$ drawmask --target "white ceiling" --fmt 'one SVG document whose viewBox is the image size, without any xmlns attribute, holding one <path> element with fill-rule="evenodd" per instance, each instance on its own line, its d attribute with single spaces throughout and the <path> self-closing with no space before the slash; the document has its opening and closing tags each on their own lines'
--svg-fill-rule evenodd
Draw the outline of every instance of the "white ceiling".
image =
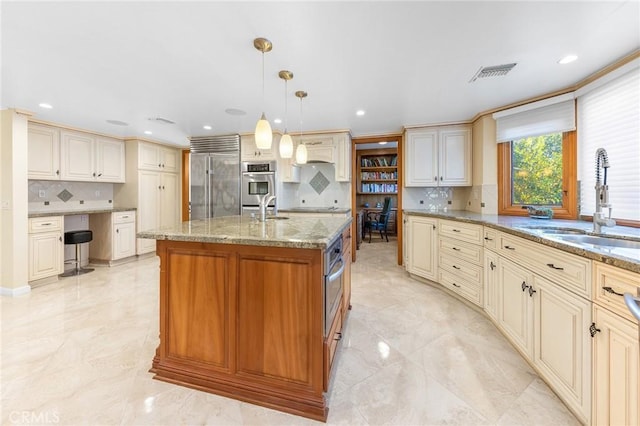
<svg viewBox="0 0 640 426">
<path fill-rule="evenodd" d="M 569 87 L 640 47 L 640 13 L 638 1 L 489 2 L 485 1 L 454 2 L 147 2 L 17 2 L 1 1 L 2 82 L 0 106 L 32 110 L 36 118 L 120 136 L 143 136 L 144 130 L 152 130 L 154 139 L 187 146 L 187 136 L 252 131 L 262 109 L 262 54 L 253 47 L 253 38 L 265 37 L 273 41 L 273 50 L 265 55 L 265 111 L 274 128 L 273 118 L 284 118 L 284 82 L 276 76 L 282 68 L 295 73 L 288 86 L 289 131 L 300 131 L 300 102 L 292 94 L 299 89 L 310 93 L 303 103 L 302 130 L 350 129 L 355 137 L 401 131 L 403 125 L 467 121 L 477 113 Z M 480 67 L 517 62 L 509 75 L 468 82 Z M 577 62 L 562 66 L 556 61 L 570 53 L 580 56 Z M 226 108 L 240 108 L 248 113 L 241 117 L 225 114 Z M 175 125 L 159 124 L 148 120 L 156 116 L 174 121 Z M 127 122 L 129 126 L 121 128 L 105 122 L 109 119 Z M 43 101 L 55 107 L 49 111 L 37 106 Z M 356 109 L 367 110 L 363 118 L 355 115 Z"/>
</svg>

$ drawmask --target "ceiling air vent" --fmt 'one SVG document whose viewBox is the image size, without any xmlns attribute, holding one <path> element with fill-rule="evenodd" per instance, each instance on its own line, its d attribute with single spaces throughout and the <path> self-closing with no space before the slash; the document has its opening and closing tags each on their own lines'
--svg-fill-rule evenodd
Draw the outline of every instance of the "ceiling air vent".
<svg viewBox="0 0 640 426">
<path fill-rule="evenodd" d="M 164 118 L 158 117 L 153 117 L 148 119 L 150 120 L 148 121 L 152 121 L 163 124 L 174 124 L 176 123 L 172 121 Z"/>
<path fill-rule="evenodd" d="M 480 78 L 503 76 L 513 69 L 517 64 L 515 63 L 509 63 L 511 64 L 506 64 L 494 66 L 482 67 L 479 69 L 469 82 L 473 82 Z"/>
</svg>

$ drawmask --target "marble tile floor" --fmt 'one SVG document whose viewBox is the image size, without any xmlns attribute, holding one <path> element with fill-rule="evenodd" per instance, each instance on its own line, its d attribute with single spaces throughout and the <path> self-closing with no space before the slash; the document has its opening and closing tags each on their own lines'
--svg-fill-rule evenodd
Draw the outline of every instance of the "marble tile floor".
<svg viewBox="0 0 640 426">
<path fill-rule="evenodd" d="M 322 423 L 152 379 L 148 371 L 158 340 L 158 260 L 154 257 L 111 268 L 98 267 L 95 272 L 34 289 L 27 297 L 0 298 L 1 322 L 0 416 L 2 424 L 131 425 L 305 425 Z M 396 263 L 395 239 L 388 243 L 374 239 L 373 243 L 363 242 L 352 270 L 352 310 L 347 321 L 328 398 L 330 409 L 328 424 L 363 425 L 572 425 L 580 423 L 484 316 L 436 288 L 410 279 Z"/>
</svg>

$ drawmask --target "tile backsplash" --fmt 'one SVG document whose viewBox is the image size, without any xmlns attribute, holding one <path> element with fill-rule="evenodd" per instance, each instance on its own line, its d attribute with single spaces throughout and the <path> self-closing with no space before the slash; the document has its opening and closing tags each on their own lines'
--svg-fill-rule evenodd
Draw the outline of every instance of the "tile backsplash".
<svg viewBox="0 0 640 426">
<path fill-rule="evenodd" d="M 351 208 L 351 183 L 347 182 L 335 182 L 335 165 L 327 163 L 315 163 L 301 166 L 301 174 L 300 183 L 284 183 L 282 186 L 282 196 L 278 197 L 279 201 L 277 205 L 281 208 L 302 207 L 330 207 Z"/>
<path fill-rule="evenodd" d="M 44 211 L 75 210 L 108 209 L 113 207 L 113 183 L 76 182 L 35 180 L 29 180 L 28 185 L 28 208 L 30 212 Z"/>
<path fill-rule="evenodd" d="M 465 210 L 468 197 L 467 195 L 469 188 L 463 187 L 404 187 L 402 203 L 404 209 L 422 209 L 434 211 L 443 210 Z"/>
</svg>

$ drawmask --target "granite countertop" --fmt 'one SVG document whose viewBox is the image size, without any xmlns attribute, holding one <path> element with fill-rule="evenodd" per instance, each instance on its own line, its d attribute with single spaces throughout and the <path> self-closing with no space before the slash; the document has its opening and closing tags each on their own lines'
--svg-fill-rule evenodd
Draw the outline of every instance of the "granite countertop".
<svg viewBox="0 0 640 426">
<path fill-rule="evenodd" d="M 223 217 L 183 222 L 172 227 L 139 232 L 136 237 L 149 239 L 249 245 L 313 249 L 324 249 L 341 236 L 342 232 L 352 221 L 352 217 L 293 217 L 285 219 L 269 219 L 264 222 L 260 222 L 253 218 L 240 216 Z"/>
<path fill-rule="evenodd" d="M 604 234 L 596 234 L 592 232 L 593 226 L 591 222 L 572 220 L 553 219 L 549 220 L 534 219 L 529 217 L 490 215 L 480 214 L 467 211 L 434 211 L 405 209 L 403 214 L 418 215 L 443 219 L 448 219 L 477 224 L 487 226 L 502 231 L 542 244 L 590 259 L 613 265 L 633 272 L 640 273 L 640 250 L 636 249 L 604 246 L 599 246 L 592 244 L 565 241 L 555 238 L 553 234 L 543 234 L 537 227 L 576 229 L 585 231 L 585 235 L 603 235 L 619 239 L 640 241 L 640 229 L 621 226 L 604 228 Z"/>
<path fill-rule="evenodd" d="M 292 207 L 288 208 L 278 208 L 279 213 L 293 212 L 308 213 L 330 213 L 347 214 L 351 212 L 351 208 L 327 207 Z"/>
<path fill-rule="evenodd" d="M 135 211 L 138 209 L 134 207 L 133 208 L 129 207 L 128 208 L 122 207 L 121 208 L 103 209 L 72 210 L 43 211 L 29 212 L 27 217 L 31 218 L 38 217 L 55 216 L 78 215 L 85 214 L 108 213 L 126 211 Z"/>
</svg>

